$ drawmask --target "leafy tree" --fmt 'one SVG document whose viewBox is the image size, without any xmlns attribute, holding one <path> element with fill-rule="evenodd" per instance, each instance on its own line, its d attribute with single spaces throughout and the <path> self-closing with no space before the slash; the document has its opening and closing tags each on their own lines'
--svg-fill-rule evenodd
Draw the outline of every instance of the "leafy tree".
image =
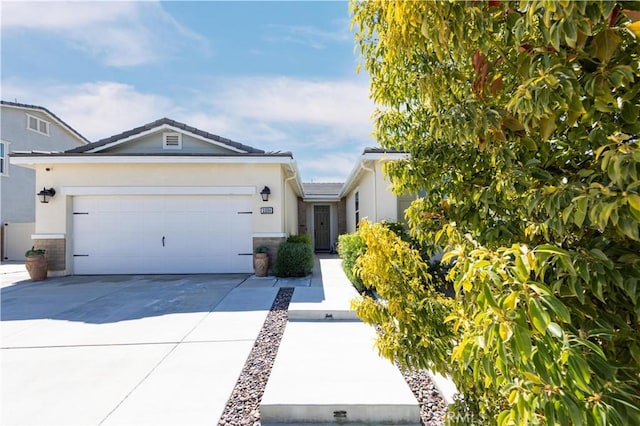
<svg viewBox="0 0 640 426">
<path fill-rule="evenodd" d="M 388 164 L 386 171 L 399 194 L 426 191 L 426 196 L 415 201 L 407 213 L 412 235 L 429 256 L 443 251 L 443 261 L 453 265 L 449 273 L 457 294 L 450 304 L 430 292 L 429 265 L 406 244 L 378 225 L 360 227 L 368 248 L 356 265 L 365 285 L 374 285 L 385 303 L 365 299 L 356 307 L 363 320 L 381 325 L 384 332 L 377 344 L 383 354 L 410 367 L 429 367 L 452 376 L 463 396 L 449 414 L 450 424 L 471 415 L 478 423 L 517 424 L 640 424 L 640 236 L 640 151 L 638 147 L 640 99 L 640 3 L 617 1 L 373 1 L 351 1 L 356 39 L 371 80 L 371 95 L 380 107 L 375 116 L 375 133 L 382 147 L 409 152 L 409 159 Z M 442 322 L 438 328 L 431 317 L 435 311 Z"/>
</svg>

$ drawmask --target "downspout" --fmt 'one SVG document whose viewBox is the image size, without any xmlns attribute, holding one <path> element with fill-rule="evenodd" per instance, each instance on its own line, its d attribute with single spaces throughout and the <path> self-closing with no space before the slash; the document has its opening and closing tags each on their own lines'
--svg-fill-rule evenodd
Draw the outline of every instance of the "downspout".
<svg viewBox="0 0 640 426">
<path fill-rule="evenodd" d="M 287 209 L 286 192 L 286 188 L 287 182 L 296 178 L 297 176 L 297 172 L 292 167 L 293 175 L 290 177 L 285 179 L 284 182 L 284 186 L 283 207 L 284 211 L 283 218 L 284 223 L 283 224 L 283 228 L 286 228 L 286 219 L 285 215 L 288 215 L 289 213 Z"/>
<path fill-rule="evenodd" d="M 373 175 L 374 193 L 372 198 L 374 202 L 374 217 L 373 222 L 377 222 L 378 221 L 377 206 L 377 186 L 375 169 L 368 168 L 364 166 L 364 159 L 363 161 L 360 165 L 361 169 L 372 173 Z"/>
</svg>

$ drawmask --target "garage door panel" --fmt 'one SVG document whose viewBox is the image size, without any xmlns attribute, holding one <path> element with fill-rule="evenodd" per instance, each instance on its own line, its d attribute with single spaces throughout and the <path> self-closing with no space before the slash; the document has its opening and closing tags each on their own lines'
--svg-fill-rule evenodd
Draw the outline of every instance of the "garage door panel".
<svg viewBox="0 0 640 426">
<path fill-rule="evenodd" d="M 73 227 L 73 246 L 74 256 L 74 274 L 147 273 L 187 273 L 252 272 L 252 256 L 238 256 L 238 253 L 252 253 L 252 215 L 237 213 L 251 211 L 251 198 L 246 196 L 229 197 L 217 196 L 97 196 L 93 197 L 75 197 L 73 210 L 84 214 L 74 214 Z"/>
</svg>

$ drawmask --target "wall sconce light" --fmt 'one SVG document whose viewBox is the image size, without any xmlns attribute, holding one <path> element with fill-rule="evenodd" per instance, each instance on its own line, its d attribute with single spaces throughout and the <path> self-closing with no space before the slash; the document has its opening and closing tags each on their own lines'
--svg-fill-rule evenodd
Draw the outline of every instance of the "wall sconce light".
<svg viewBox="0 0 640 426">
<path fill-rule="evenodd" d="M 266 202 L 267 202 L 271 193 L 270 188 L 267 186 L 265 186 L 260 193 L 261 196 L 263 201 Z"/>
<path fill-rule="evenodd" d="M 37 194 L 40 198 L 40 202 L 43 203 L 48 203 L 50 198 L 52 198 L 56 193 L 55 189 L 51 188 L 47 189 L 44 186 L 42 190 Z"/>
</svg>

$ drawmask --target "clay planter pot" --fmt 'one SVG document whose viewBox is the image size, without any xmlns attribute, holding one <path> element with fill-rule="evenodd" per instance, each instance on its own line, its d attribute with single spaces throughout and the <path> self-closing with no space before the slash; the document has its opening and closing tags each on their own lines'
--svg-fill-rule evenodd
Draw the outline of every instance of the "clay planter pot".
<svg viewBox="0 0 640 426">
<path fill-rule="evenodd" d="M 256 253 L 254 256 L 254 265 L 255 275 L 259 277 L 263 277 L 267 275 L 269 267 L 269 258 L 267 253 Z"/>
<path fill-rule="evenodd" d="M 29 274 L 32 281 L 41 281 L 47 279 L 48 264 L 47 260 L 46 255 L 27 257 L 25 263 L 26 268 Z"/>
</svg>

